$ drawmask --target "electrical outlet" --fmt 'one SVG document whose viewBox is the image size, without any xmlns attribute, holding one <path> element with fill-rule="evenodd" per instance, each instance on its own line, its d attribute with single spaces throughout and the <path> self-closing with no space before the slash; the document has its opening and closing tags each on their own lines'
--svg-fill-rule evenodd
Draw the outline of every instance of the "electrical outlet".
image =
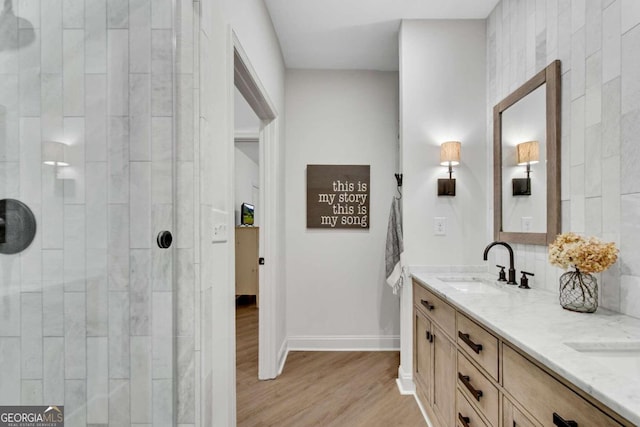
<svg viewBox="0 0 640 427">
<path fill-rule="evenodd" d="M 446 235 L 446 217 L 434 217 L 434 235 L 437 235 L 442 236 Z"/>
<path fill-rule="evenodd" d="M 531 232 L 532 226 L 533 217 L 522 217 L 521 220 L 521 227 L 523 232 Z"/>
</svg>

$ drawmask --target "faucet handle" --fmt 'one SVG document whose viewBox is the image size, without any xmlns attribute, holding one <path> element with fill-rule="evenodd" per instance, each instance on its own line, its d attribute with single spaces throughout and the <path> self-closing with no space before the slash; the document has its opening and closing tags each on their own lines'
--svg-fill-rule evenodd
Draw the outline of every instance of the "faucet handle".
<svg viewBox="0 0 640 427">
<path fill-rule="evenodd" d="M 497 265 L 495 266 L 499 268 L 500 268 L 498 281 L 507 281 L 506 276 L 505 270 L 505 266 Z"/>
<path fill-rule="evenodd" d="M 530 289 L 530 287 L 528 285 L 528 277 L 526 276 L 535 276 L 534 274 L 529 272 L 523 271 L 521 271 L 522 275 L 520 282 L 519 288 L 524 289 Z"/>
</svg>

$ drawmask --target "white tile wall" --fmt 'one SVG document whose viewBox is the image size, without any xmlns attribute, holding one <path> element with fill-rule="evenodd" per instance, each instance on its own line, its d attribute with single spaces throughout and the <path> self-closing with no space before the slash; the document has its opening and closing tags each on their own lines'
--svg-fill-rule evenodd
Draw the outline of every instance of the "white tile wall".
<svg viewBox="0 0 640 427">
<path fill-rule="evenodd" d="M 109 319 L 109 376 L 113 379 L 128 379 L 130 376 L 130 357 L 129 318 L 130 314 L 129 303 L 129 292 L 110 291 L 108 297 Z"/>
<path fill-rule="evenodd" d="M 150 337 L 147 336 L 143 337 L 131 337 L 131 422 L 134 423 L 151 423 L 152 419 L 152 396 L 151 367 L 152 359 L 151 352 L 152 350 Z"/>
<path fill-rule="evenodd" d="M 43 396 L 45 401 L 53 405 L 65 405 L 65 389 L 64 352 L 64 338 L 60 337 L 46 337 L 43 339 L 44 357 L 43 382 Z"/>
<path fill-rule="evenodd" d="M 73 408 L 76 410 L 69 411 L 65 410 L 65 426 L 80 427 L 85 427 L 87 423 L 86 392 L 87 388 L 85 380 L 65 380 L 65 389 L 64 393 L 65 399 L 65 408 Z"/>
<path fill-rule="evenodd" d="M 86 319 L 85 292 L 65 292 L 64 297 L 64 333 L 65 379 L 86 379 Z"/>
<path fill-rule="evenodd" d="M 487 110 L 489 124 L 492 117 L 492 106 L 554 59 L 562 60 L 562 187 L 563 231 L 574 231 L 616 242 L 620 249 L 619 262 L 599 277 L 602 306 L 634 316 L 640 315 L 640 250 L 636 244 L 640 239 L 637 225 L 640 221 L 640 175 L 636 166 L 640 160 L 638 137 L 640 133 L 640 77 L 640 3 L 633 0 L 605 0 L 601 2 L 584 0 L 540 0 L 526 8 L 525 14 L 512 12 L 521 8 L 517 0 L 502 0 L 487 20 L 488 98 Z M 544 286 L 552 290 L 556 288 L 558 275 L 562 272 L 546 262 L 546 248 L 520 245 L 517 251 L 518 264 L 529 264 L 530 255 L 535 254 L 536 277 L 545 277 Z M 546 53 L 546 62 L 536 61 L 535 70 L 528 69 L 525 76 L 520 75 L 514 60 L 526 54 L 525 49 L 535 44 L 537 58 Z M 535 16 L 537 34 L 526 33 L 526 41 L 520 42 L 514 29 L 529 26 Z"/>
<path fill-rule="evenodd" d="M 130 90 L 129 94 L 130 106 L 130 158 L 133 161 L 147 161 L 151 160 L 151 118 L 150 113 L 151 105 L 150 86 L 151 78 L 149 73 L 143 74 L 130 74 Z"/>
<path fill-rule="evenodd" d="M 0 358 L 3 362 L 3 366 L 12 366 L 14 369 L 3 369 L 0 375 L 0 400 L 6 405 L 15 405 L 20 404 L 20 395 L 15 392 L 19 390 L 21 385 L 21 372 L 20 370 L 21 364 L 20 360 L 21 356 L 20 337 L 0 337 Z"/>
<path fill-rule="evenodd" d="M 85 72 L 88 74 L 103 74 L 107 72 L 107 47 L 106 4 L 105 0 L 85 0 L 85 8 L 89 12 L 85 14 Z"/>
<path fill-rule="evenodd" d="M 43 391 L 42 380 L 22 380 L 21 385 L 21 405 L 43 405 Z"/>
<path fill-rule="evenodd" d="M 109 425 L 119 426 L 122 425 L 130 425 L 131 400 L 130 381 L 125 379 L 119 380 L 115 380 L 111 379 L 109 383 Z"/>
<path fill-rule="evenodd" d="M 108 336 L 108 329 L 109 319 L 108 304 L 104 304 L 108 299 L 108 282 L 107 259 L 107 249 L 87 249 L 87 256 L 86 302 L 87 310 L 87 336 L 100 337 L 104 337 Z"/>
<path fill-rule="evenodd" d="M 87 74 L 85 80 L 86 89 L 85 92 L 85 127 L 86 131 L 85 138 L 85 157 L 86 161 L 107 161 L 107 122 L 106 118 L 107 106 L 107 80 L 105 74 Z"/>
<path fill-rule="evenodd" d="M 150 278 L 151 272 L 151 251 L 142 249 L 131 249 L 130 267 L 131 269 L 130 277 L 131 281 L 130 298 L 130 332 L 132 336 L 151 336 L 151 282 Z"/>
<path fill-rule="evenodd" d="M 109 388 L 108 337 L 93 337 L 87 339 L 87 423 L 94 424 L 107 424 L 109 421 L 108 417 L 109 401 L 108 402 Z"/>
<path fill-rule="evenodd" d="M 62 11 L 62 0 L 49 0 L 41 3 L 41 33 L 42 37 L 41 44 L 41 73 L 62 73 Z"/>
<path fill-rule="evenodd" d="M 21 360 L 22 363 L 21 374 L 22 379 L 42 379 L 43 371 L 43 360 L 42 303 L 42 293 L 38 292 L 29 293 L 23 291 L 21 299 Z"/>
<path fill-rule="evenodd" d="M 150 73 L 151 51 L 151 0 L 130 0 L 129 4 L 130 12 L 129 18 L 130 26 L 130 50 L 131 54 L 130 61 L 130 73 Z"/>
</svg>

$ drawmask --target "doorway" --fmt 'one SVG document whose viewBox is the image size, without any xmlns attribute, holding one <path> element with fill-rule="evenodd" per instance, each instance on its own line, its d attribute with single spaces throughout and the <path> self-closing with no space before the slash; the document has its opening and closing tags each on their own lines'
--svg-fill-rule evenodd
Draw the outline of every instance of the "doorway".
<svg viewBox="0 0 640 427">
<path fill-rule="evenodd" d="M 237 408 L 244 407 L 248 390 L 242 385 L 257 381 L 258 373 L 258 358 L 259 300 L 259 236 L 261 211 L 260 202 L 260 144 L 259 133 L 262 122 L 236 87 L 234 97 L 234 179 L 235 201 L 234 205 L 235 233 L 235 285 L 236 321 L 236 374 Z"/>
<path fill-rule="evenodd" d="M 256 204 L 261 208 L 257 215 L 260 226 L 258 230 L 258 243 L 260 263 L 258 270 L 258 296 L 260 308 L 258 312 L 258 379 L 271 379 L 277 377 L 280 358 L 276 348 L 276 290 L 275 286 L 277 251 L 277 237 L 275 233 L 277 229 L 277 180 L 277 147 L 280 131 L 276 111 L 259 81 L 238 39 L 234 33 L 234 86 L 260 121 L 257 136 L 259 173 L 257 182 L 251 183 L 258 187 L 258 199 Z"/>
</svg>

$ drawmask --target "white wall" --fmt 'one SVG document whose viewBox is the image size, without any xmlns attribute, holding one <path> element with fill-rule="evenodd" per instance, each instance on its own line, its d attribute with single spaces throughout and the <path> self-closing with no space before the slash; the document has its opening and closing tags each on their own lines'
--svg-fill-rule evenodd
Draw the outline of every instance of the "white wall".
<svg viewBox="0 0 640 427">
<path fill-rule="evenodd" d="M 284 146 L 285 110 L 284 100 L 285 74 L 285 67 L 279 43 L 268 12 L 263 0 L 223 0 L 223 6 L 230 24 L 241 43 L 270 99 L 274 105 L 278 116 L 278 128 L 282 145 L 273 149 L 274 156 L 270 157 L 271 165 L 262 165 L 265 171 L 270 166 L 275 170 L 275 199 L 277 212 L 284 212 L 285 158 Z M 286 323 L 285 312 L 286 302 L 284 253 L 285 249 L 284 235 L 285 223 L 285 215 L 279 215 L 275 220 L 274 242 L 264 242 L 274 247 L 274 253 L 261 253 L 267 257 L 266 262 L 276 270 L 272 281 L 277 288 L 275 292 L 277 297 L 275 310 L 277 314 L 275 336 L 275 344 L 280 351 L 285 341 L 286 333 Z M 267 245 L 261 243 L 261 251 L 265 250 Z"/>
<path fill-rule="evenodd" d="M 394 174 L 397 170 L 398 76 L 395 72 L 349 71 L 305 71 L 289 70 L 286 79 L 287 141 L 291 141 L 286 152 L 286 176 L 287 314 L 289 343 L 292 348 L 369 348 L 397 346 L 398 322 L 398 300 L 385 283 L 384 250 L 390 205 L 395 191 Z M 371 225 L 369 230 L 322 230 L 306 229 L 306 164 L 362 164 L 371 166 Z"/>
<path fill-rule="evenodd" d="M 236 147 L 235 150 L 235 201 L 234 205 L 235 217 L 235 225 L 240 225 L 240 207 L 243 202 L 247 202 L 256 206 L 258 201 L 253 199 L 253 186 L 259 186 L 259 167 L 257 163 L 250 158 L 242 151 Z M 255 225 L 259 227 L 259 218 L 260 214 L 258 205 L 255 214 Z"/>
<path fill-rule="evenodd" d="M 405 188 L 403 200 L 405 236 L 405 248 L 408 265 L 476 265 L 482 262 L 482 251 L 487 242 L 486 225 L 487 221 L 485 200 L 480 196 L 487 191 L 485 179 L 486 167 L 485 121 L 479 112 L 485 109 L 485 23 L 480 20 L 448 21 L 410 21 L 402 22 L 400 50 L 402 164 L 405 181 Z M 461 141 L 461 164 L 453 168 L 457 186 L 456 197 L 437 197 L 437 178 L 447 178 L 447 168 L 439 165 L 440 144 L 449 140 Z M 435 236 L 433 232 L 434 217 L 446 217 L 447 236 Z"/>
<path fill-rule="evenodd" d="M 404 179 L 403 213 L 405 255 L 408 265 L 482 265 L 482 252 L 489 239 L 486 201 L 482 195 L 486 193 L 486 158 L 487 154 L 485 121 L 481 112 L 486 108 L 485 89 L 485 20 L 410 20 L 402 22 L 400 34 L 400 86 L 401 160 Z M 437 197 L 437 178 L 447 178 L 447 168 L 439 165 L 440 144 L 448 140 L 461 140 L 461 162 L 454 172 L 457 188 L 455 197 Z M 412 370 L 411 344 L 412 338 L 411 291 L 409 286 L 402 291 L 401 336 L 403 344 L 399 380 L 410 379 Z M 434 236 L 434 217 L 446 217 L 446 236 Z"/>
<path fill-rule="evenodd" d="M 621 250 L 618 263 L 598 276 L 601 306 L 640 318 L 640 251 L 637 243 L 640 239 L 640 183 L 637 126 L 640 115 L 640 72 L 640 9 L 634 1 L 618 0 L 575 2 L 556 0 L 544 2 L 521 2 L 502 0 L 487 19 L 488 96 L 486 108 L 487 121 L 492 120 L 492 109 L 495 104 L 556 58 L 562 62 L 561 158 L 562 192 L 562 231 L 572 231 L 616 242 Z M 564 271 L 549 264 L 546 246 L 516 245 L 516 267 L 536 273 L 530 285 L 557 291 L 559 275 Z"/>
<path fill-rule="evenodd" d="M 234 126 L 236 137 L 240 136 L 243 137 L 257 137 L 260 127 L 260 120 L 251 107 L 237 88 L 234 89 Z"/>
<path fill-rule="evenodd" d="M 199 285 L 196 324 L 201 340 L 197 348 L 199 357 L 195 362 L 198 373 L 195 386 L 202 390 L 195 404 L 198 417 L 196 425 L 228 427 L 235 424 L 235 357 L 233 239 L 226 243 L 211 244 L 209 237 L 210 226 L 213 222 L 212 209 L 227 211 L 229 230 L 233 227 L 234 194 L 233 181 L 234 154 L 233 139 L 233 43 L 231 29 L 235 32 L 270 99 L 274 103 L 279 114 L 284 110 L 284 64 L 270 18 L 262 0 L 233 1 L 229 0 L 194 2 L 194 9 L 200 12 L 201 20 L 194 19 L 195 30 L 198 37 L 193 41 L 199 55 L 195 66 L 198 101 L 196 105 L 195 177 L 196 181 L 196 234 L 201 238 L 194 251 L 196 281 Z M 277 178 L 277 202 L 281 203 L 283 178 L 280 174 Z M 282 264 L 281 255 L 283 248 L 274 253 L 272 262 Z M 277 339 L 284 342 L 284 327 L 281 325 Z M 282 147 L 275 147 L 276 159 L 282 156 Z M 284 285 L 280 285 L 280 294 L 284 299 Z M 284 309 L 276 311 L 284 318 Z M 275 234 L 284 234 L 280 228 Z"/>
</svg>

